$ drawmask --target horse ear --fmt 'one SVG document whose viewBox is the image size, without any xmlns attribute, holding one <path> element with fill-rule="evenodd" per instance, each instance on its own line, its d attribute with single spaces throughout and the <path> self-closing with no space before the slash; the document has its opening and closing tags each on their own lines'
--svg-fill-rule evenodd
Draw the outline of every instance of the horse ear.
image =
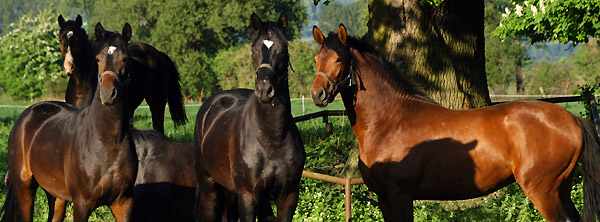
<svg viewBox="0 0 600 222">
<path fill-rule="evenodd" d="M 286 14 L 284 13 L 282 13 L 279 18 L 278 22 L 279 26 L 285 30 L 287 28 L 288 24 L 288 19 Z"/>
<path fill-rule="evenodd" d="M 342 44 L 346 46 L 347 44 L 347 33 L 346 29 L 344 25 L 340 23 L 340 26 L 338 32 L 338 37 L 341 42 L 342 42 Z"/>
<path fill-rule="evenodd" d="M 105 32 L 105 31 L 103 27 L 100 22 L 98 22 L 95 28 L 95 33 L 96 37 L 98 40 L 104 38 Z"/>
<path fill-rule="evenodd" d="M 58 22 L 60 27 L 63 28 L 65 24 L 65 21 L 61 13 L 58 18 Z"/>
<path fill-rule="evenodd" d="M 76 18 L 76 25 L 79 27 L 83 26 L 82 25 L 82 19 L 81 15 L 78 14 Z"/>
<path fill-rule="evenodd" d="M 127 23 L 126 22 L 122 31 L 122 35 L 124 39 L 125 37 L 126 42 L 129 41 L 132 35 L 132 31 L 131 26 Z"/>
<path fill-rule="evenodd" d="M 259 17 L 254 13 L 252 13 L 251 18 L 251 26 L 255 29 L 253 30 L 258 30 L 260 27 L 261 21 Z"/>
<path fill-rule="evenodd" d="M 317 44 L 322 45 L 325 37 L 324 36 L 320 29 L 315 25 L 313 27 L 313 35 L 315 40 Z"/>
</svg>

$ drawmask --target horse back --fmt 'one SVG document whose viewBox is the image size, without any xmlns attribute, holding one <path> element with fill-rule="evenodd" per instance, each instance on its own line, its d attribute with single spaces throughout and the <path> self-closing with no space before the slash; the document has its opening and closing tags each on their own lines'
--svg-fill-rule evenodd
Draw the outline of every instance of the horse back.
<svg viewBox="0 0 600 222">
<path fill-rule="evenodd" d="M 159 183 L 165 182 L 175 184 L 181 186 L 196 187 L 195 176 L 184 173 L 193 171 L 193 143 L 189 142 L 180 142 L 169 139 L 160 132 L 153 130 L 144 130 L 130 129 L 130 134 L 135 146 L 138 159 L 138 175 L 136 179 L 136 184 Z"/>
<path fill-rule="evenodd" d="M 135 221 L 194 221 L 193 211 L 195 192 L 197 183 L 195 176 L 188 172 L 193 172 L 193 143 L 189 142 L 177 142 L 171 140 L 158 131 L 152 130 L 139 130 L 131 128 L 130 134 L 134 142 L 138 159 L 138 169 L 134 191 L 134 209 L 133 213 Z"/>
</svg>

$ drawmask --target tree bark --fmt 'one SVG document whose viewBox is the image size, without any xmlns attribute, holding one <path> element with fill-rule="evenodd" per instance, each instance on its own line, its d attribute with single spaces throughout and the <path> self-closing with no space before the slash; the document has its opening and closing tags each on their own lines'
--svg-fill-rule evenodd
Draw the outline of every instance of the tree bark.
<svg viewBox="0 0 600 222">
<path fill-rule="evenodd" d="M 484 1 L 462 0 L 446 0 L 436 7 L 426 4 L 421 5 L 419 0 L 369 0 L 369 16 L 367 41 L 386 56 L 410 77 L 422 85 L 427 93 L 435 100 L 446 107 L 455 109 L 483 107 L 490 104 L 485 68 L 484 23 Z"/>
</svg>

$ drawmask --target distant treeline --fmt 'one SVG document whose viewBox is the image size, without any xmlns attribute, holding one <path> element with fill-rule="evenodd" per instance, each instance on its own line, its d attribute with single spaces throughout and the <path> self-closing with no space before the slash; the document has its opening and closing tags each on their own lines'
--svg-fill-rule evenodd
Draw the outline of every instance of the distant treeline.
<svg viewBox="0 0 600 222">
<path fill-rule="evenodd" d="M 57 18 L 60 13 L 67 19 L 82 14 L 89 37 L 93 36 L 92 27 L 99 21 L 109 30 L 119 31 L 125 22 L 131 23 L 134 32 L 132 41 L 149 43 L 170 56 L 176 63 L 181 75 L 182 90 L 188 100 L 199 100 L 201 96 L 208 97 L 216 91 L 238 87 L 253 88 L 249 43 L 254 31 L 250 28 L 249 16 L 254 11 L 264 20 L 276 20 L 281 12 L 286 12 L 290 22 L 287 33 L 290 44 L 291 65 L 295 72 L 290 72 L 289 80 L 292 97 L 308 96 L 314 73 L 314 55 L 316 49 L 310 31 L 315 23 L 326 32 L 335 30 L 340 23 L 344 23 L 352 36 L 361 37 L 367 32 L 368 10 L 366 1 L 346 2 L 334 1 L 328 5 L 312 6 L 312 1 L 292 0 L 261 0 L 239 1 L 136 0 L 124 1 L 100 0 L 96 1 L 78 0 L 51 0 L 47 1 L 24 0 L 4 2 L 0 10 L 0 79 L 0 95 L 20 99 L 31 99 L 41 97 L 59 98 L 63 95 L 67 80 L 61 69 L 62 59 L 59 51 Z M 498 25 L 505 7 L 512 5 L 509 0 L 487 0 L 485 10 L 486 70 L 490 94 L 569 94 L 577 92 L 577 85 L 599 83 L 600 69 L 596 39 L 566 51 L 562 48 L 541 45 L 530 46 L 526 49 L 525 40 L 509 39 L 502 41 L 490 34 Z"/>
</svg>

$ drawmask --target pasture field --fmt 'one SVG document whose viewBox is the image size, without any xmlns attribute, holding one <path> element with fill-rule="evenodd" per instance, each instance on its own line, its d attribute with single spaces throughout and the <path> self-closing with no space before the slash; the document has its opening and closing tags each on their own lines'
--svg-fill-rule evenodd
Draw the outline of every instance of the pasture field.
<svg viewBox="0 0 600 222">
<path fill-rule="evenodd" d="M 525 196 L 517 184 L 513 184 L 485 197 L 461 201 L 414 201 L 414 214 L 417 221 L 544 221 L 533 205 Z M 346 117 L 330 117 L 329 121 L 333 124 L 333 132 L 328 135 L 320 118 L 297 123 L 302 135 L 307 155 L 305 170 L 341 177 L 356 177 L 360 175 L 356 170 L 358 146 Z M 300 197 L 294 221 L 344 221 L 344 189 L 343 185 L 332 184 L 307 178 L 303 178 L 301 182 Z M 354 221 L 383 221 L 381 213 L 377 207 L 377 199 L 374 193 L 368 192 L 366 185 L 354 185 L 352 191 L 352 214 Z M 6 150 L 8 137 L 13 124 L 16 119 L 25 108 L 19 107 L 0 107 L 0 178 L 4 178 L 7 169 Z M 189 122 L 183 126 L 175 128 L 169 114 L 166 114 L 165 125 L 165 133 L 169 138 L 180 141 L 192 141 L 194 128 L 195 118 L 199 105 L 189 104 L 186 107 Z M 46 221 L 48 211 L 45 194 L 39 189 L 37 194 L 34 217 L 36 221 Z M 134 117 L 135 127 L 141 129 L 151 128 L 151 119 L 149 109 L 142 107 L 136 111 Z M 577 207 L 580 211 L 583 204 L 581 177 L 581 166 L 575 173 L 572 196 Z M 115 221 L 107 207 L 102 207 L 92 214 L 89 221 Z M 292 100 L 292 112 L 295 117 L 303 114 L 302 101 L 298 100 Z M 313 105 L 311 100 L 307 98 L 304 105 L 304 114 L 324 110 Z M 561 104 L 578 115 L 583 109 L 579 103 Z M 340 110 L 344 107 L 339 100 L 325 108 L 332 110 Z M 4 202 L 6 191 L 5 183 L 0 183 L 0 202 Z M 67 211 L 67 221 L 71 221 L 71 207 Z M 25 105 L 27 103 L 11 102 L 10 105 Z"/>
</svg>

